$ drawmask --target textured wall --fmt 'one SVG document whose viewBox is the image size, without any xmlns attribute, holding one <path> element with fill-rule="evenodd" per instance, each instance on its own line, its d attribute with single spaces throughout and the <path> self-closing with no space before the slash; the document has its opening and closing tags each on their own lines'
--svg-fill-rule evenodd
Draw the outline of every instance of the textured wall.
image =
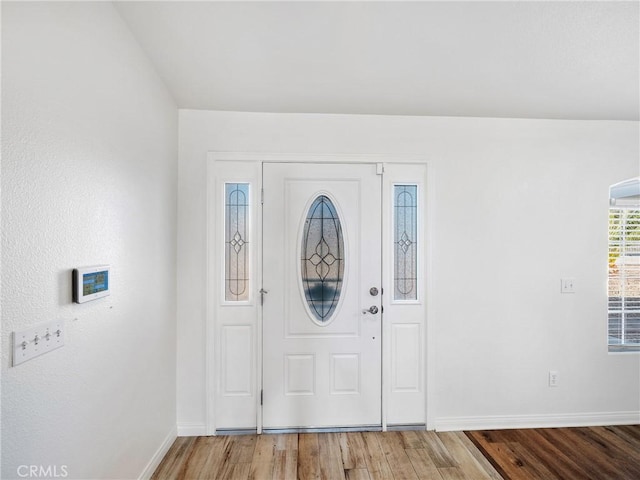
<svg viewBox="0 0 640 480">
<path fill-rule="evenodd" d="M 69 478 L 137 478 L 175 428 L 175 258 L 177 127 L 177 108 L 111 3 L 2 3 L 2 479 L 16 478 L 19 465 L 66 467 Z M 51 319 L 66 320 L 66 346 L 16 367 L 11 367 L 11 332 Z M 71 303 L 71 268 L 101 263 L 112 264 L 112 296 L 80 305 Z"/>
<path fill-rule="evenodd" d="M 204 351 L 206 256 L 206 151 L 310 153 L 356 153 L 421 155 L 429 163 L 434 191 L 430 213 L 433 293 L 428 299 L 433 350 L 427 354 L 435 362 L 429 414 L 439 428 L 461 428 L 494 422 L 501 425 L 585 422 L 637 417 L 640 407 L 640 363 L 638 355 L 609 355 L 606 344 L 606 276 L 608 185 L 639 174 L 639 131 L 637 122 L 576 121 L 378 116 L 258 114 L 180 110 L 178 278 L 178 425 L 187 429 L 204 424 Z M 577 293 L 560 295 L 560 277 L 576 277 Z M 560 371 L 560 387 L 548 388 L 548 370 Z"/>
</svg>

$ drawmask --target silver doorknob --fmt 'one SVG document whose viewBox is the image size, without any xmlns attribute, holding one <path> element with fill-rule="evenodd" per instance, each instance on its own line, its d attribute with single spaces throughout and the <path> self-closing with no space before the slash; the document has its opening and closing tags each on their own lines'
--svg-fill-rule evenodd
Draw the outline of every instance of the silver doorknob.
<svg viewBox="0 0 640 480">
<path fill-rule="evenodd" d="M 374 305 L 367 309 L 362 310 L 362 313 L 365 314 L 369 313 L 373 314 L 377 314 L 379 310 L 377 306 Z"/>
<path fill-rule="evenodd" d="M 371 296 L 377 296 L 379 292 L 377 288 L 375 287 L 371 287 L 373 288 L 370 288 L 369 292 Z"/>
</svg>

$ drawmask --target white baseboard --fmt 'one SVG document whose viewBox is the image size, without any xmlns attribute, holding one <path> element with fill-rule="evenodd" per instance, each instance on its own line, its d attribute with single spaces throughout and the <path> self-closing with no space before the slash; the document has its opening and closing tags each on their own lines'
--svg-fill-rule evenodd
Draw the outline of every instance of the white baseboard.
<svg viewBox="0 0 640 480">
<path fill-rule="evenodd" d="M 174 426 L 171 430 L 166 437 L 146 466 L 143 471 L 138 478 L 138 480 L 149 480 L 174 442 L 177 436 L 176 428 Z"/>
<path fill-rule="evenodd" d="M 631 411 L 627 412 L 608 412 L 565 414 L 534 415 L 502 416 L 470 417 L 450 417 L 436 418 L 435 425 L 436 431 L 486 430 L 497 429 L 574 427 L 591 426 L 640 424 L 640 411 Z"/>
<path fill-rule="evenodd" d="M 179 423 L 177 426 L 177 434 L 179 437 L 194 436 L 206 436 L 207 432 L 206 425 L 198 423 Z"/>
</svg>

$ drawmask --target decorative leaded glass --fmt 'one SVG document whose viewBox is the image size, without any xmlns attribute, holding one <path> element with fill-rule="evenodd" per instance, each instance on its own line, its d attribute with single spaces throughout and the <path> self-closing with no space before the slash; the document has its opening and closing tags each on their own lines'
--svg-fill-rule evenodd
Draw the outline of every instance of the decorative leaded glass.
<svg viewBox="0 0 640 480">
<path fill-rule="evenodd" d="M 249 300 L 249 229 L 249 183 L 225 183 L 225 301 L 245 301 Z"/>
<path fill-rule="evenodd" d="M 417 185 L 394 185 L 394 300 L 417 300 Z"/>
<path fill-rule="evenodd" d="M 320 195 L 313 202 L 308 211 L 303 232 L 301 250 L 301 272 L 303 288 L 310 311 L 317 320 L 324 323 L 328 322 L 336 308 L 340 297 L 344 272 L 344 244 L 341 223 L 333 202 L 326 195 Z"/>
</svg>

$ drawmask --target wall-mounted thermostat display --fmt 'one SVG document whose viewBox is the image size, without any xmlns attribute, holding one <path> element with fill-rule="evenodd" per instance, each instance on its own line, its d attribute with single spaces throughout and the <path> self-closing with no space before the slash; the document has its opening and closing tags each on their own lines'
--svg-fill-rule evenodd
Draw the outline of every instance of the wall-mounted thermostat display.
<svg viewBox="0 0 640 480">
<path fill-rule="evenodd" d="M 82 303 L 104 297 L 110 295 L 110 287 L 109 283 L 110 269 L 110 265 L 100 265 L 88 267 L 78 268 L 73 270 L 73 301 L 77 303 Z"/>
</svg>

